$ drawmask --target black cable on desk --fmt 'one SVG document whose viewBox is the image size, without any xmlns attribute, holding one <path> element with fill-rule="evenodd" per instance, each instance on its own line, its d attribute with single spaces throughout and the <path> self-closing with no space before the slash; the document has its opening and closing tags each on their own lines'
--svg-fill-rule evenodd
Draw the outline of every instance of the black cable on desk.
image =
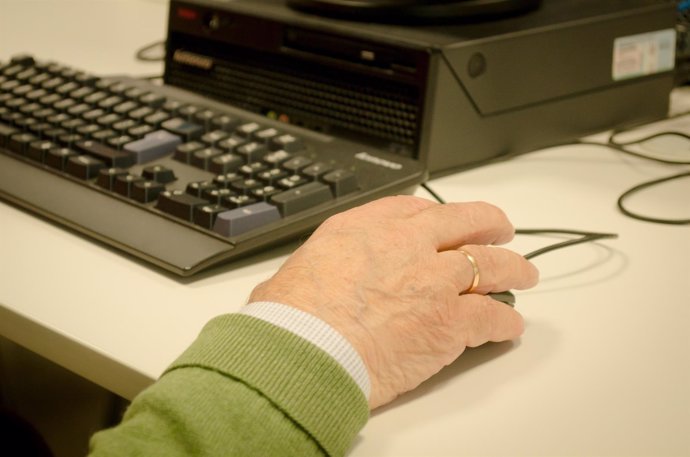
<svg viewBox="0 0 690 457">
<path fill-rule="evenodd" d="M 570 229 L 556 229 L 551 228 L 547 229 L 516 229 L 514 233 L 531 235 L 536 234 L 555 234 L 578 235 L 580 238 L 571 239 L 543 247 L 524 255 L 525 259 L 530 259 L 542 254 L 558 249 L 583 243 L 603 239 L 610 239 L 619 237 L 613 233 L 593 232 Z M 446 203 L 442 197 L 430 187 L 428 183 L 423 183 L 422 186 L 427 192 L 429 192 L 436 201 L 442 204 Z"/>
<path fill-rule="evenodd" d="M 674 175 L 661 178 L 639 184 L 628 190 L 621 195 L 617 201 L 617 205 L 620 211 L 627 216 L 641 221 L 665 224 L 678 225 L 683 225 L 690 224 L 690 218 L 686 219 L 664 219 L 647 216 L 635 213 L 625 207 L 625 201 L 629 196 L 642 190 L 662 183 L 677 179 L 690 177 L 690 171 Z M 690 196 L 685 197 L 690 198 Z"/>
<path fill-rule="evenodd" d="M 690 176 L 690 172 L 687 171 L 676 174 L 656 179 L 638 184 L 624 192 L 617 200 L 617 207 L 624 215 L 641 221 L 664 224 L 677 225 L 685 225 L 690 224 L 690 219 L 686 218 L 678 219 L 665 219 L 639 214 L 630 210 L 625 206 L 625 202 L 628 197 L 642 190 L 667 182 L 678 179 L 686 178 Z M 670 135 L 680 137 L 690 141 L 690 135 L 676 131 L 665 131 L 659 132 L 634 140 L 626 142 L 619 142 L 615 141 L 615 136 L 623 132 L 623 130 L 614 130 L 611 134 L 605 146 L 618 151 L 643 159 L 671 165 L 690 165 L 690 161 L 686 160 L 674 160 L 664 159 L 632 151 L 625 146 L 641 144 L 652 139 Z M 593 142 L 584 144 L 599 144 Z M 681 115 L 686 115 L 689 113 L 685 113 Z"/>
<path fill-rule="evenodd" d="M 136 59 L 141 61 L 150 62 L 159 62 L 164 60 L 165 56 L 165 48 L 166 40 L 159 40 L 149 44 L 137 50 L 135 54 Z M 162 53 L 152 55 L 152 51 L 157 48 L 162 48 Z"/>
<path fill-rule="evenodd" d="M 579 238 L 571 239 L 543 247 L 524 255 L 525 259 L 530 259 L 545 253 L 558 249 L 574 245 L 601 239 L 613 239 L 618 237 L 618 235 L 613 233 L 593 232 L 565 229 L 516 229 L 515 234 L 558 234 L 579 235 Z"/>
</svg>

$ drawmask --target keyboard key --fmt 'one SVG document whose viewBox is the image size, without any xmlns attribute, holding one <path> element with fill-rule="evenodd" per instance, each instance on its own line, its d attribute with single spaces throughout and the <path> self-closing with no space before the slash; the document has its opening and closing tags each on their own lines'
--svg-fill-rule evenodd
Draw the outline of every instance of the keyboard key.
<svg viewBox="0 0 690 457">
<path fill-rule="evenodd" d="M 312 180 L 316 180 L 327 173 L 332 171 L 332 167 L 325 163 L 321 162 L 317 162 L 302 169 L 301 174 L 306 177 Z"/>
<path fill-rule="evenodd" d="M 175 181 L 177 179 L 173 170 L 167 167 L 160 165 L 153 165 L 145 167 L 142 171 L 142 176 L 149 180 L 155 181 L 160 183 L 165 184 Z"/>
<path fill-rule="evenodd" d="M 179 108 L 177 111 L 177 115 L 189 121 L 193 122 L 196 115 L 202 109 L 194 105 L 187 105 Z"/>
<path fill-rule="evenodd" d="M 161 108 L 172 115 L 176 115 L 178 110 L 184 106 L 182 102 L 175 100 L 166 100 L 162 106 Z"/>
<path fill-rule="evenodd" d="M 56 88 L 55 91 L 58 95 L 66 96 L 71 92 L 78 89 L 80 86 L 76 83 L 72 81 L 70 81 Z"/>
<path fill-rule="evenodd" d="M 0 146 L 2 147 L 6 146 L 11 136 L 20 132 L 17 128 L 0 122 Z"/>
<path fill-rule="evenodd" d="M 242 166 L 244 165 L 244 160 L 238 155 L 230 153 L 226 153 L 212 158 L 207 170 L 218 175 L 236 171 Z"/>
<path fill-rule="evenodd" d="M 252 178 L 258 176 L 262 172 L 266 171 L 269 167 L 265 164 L 260 162 L 252 162 L 254 163 L 249 163 L 245 165 L 241 166 L 238 172 L 248 178 Z"/>
<path fill-rule="evenodd" d="M 85 121 L 90 122 L 96 122 L 97 119 L 105 115 L 106 111 L 102 109 L 98 108 L 94 109 L 91 109 L 88 111 L 82 114 L 82 117 Z"/>
<path fill-rule="evenodd" d="M 143 121 L 148 116 L 152 115 L 154 112 L 152 108 L 145 106 L 128 112 L 128 116 L 132 119 L 138 122 Z"/>
<path fill-rule="evenodd" d="M 262 143 L 268 143 L 272 139 L 280 134 L 278 130 L 274 128 L 266 128 L 254 132 L 252 135 L 252 138 Z"/>
<path fill-rule="evenodd" d="M 89 105 L 96 105 L 109 96 L 110 95 L 106 92 L 102 91 L 96 91 L 98 92 L 93 92 L 83 98 L 83 102 Z"/>
<path fill-rule="evenodd" d="M 111 113 L 100 117 L 95 121 L 100 125 L 110 127 L 111 125 L 116 123 L 122 120 L 122 117 L 118 114 L 114 113 Z"/>
<path fill-rule="evenodd" d="M 16 133 L 11 135 L 7 144 L 9 149 L 20 154 L 24 154 L 26 151 L 30 143 L 39 140 L 38 137 L 30 133 Z"/>
<path fill-rule="evenodd" d="M 294 174 L 279 180 L 277 183 L 278 186 L 284 189 L 290 189 L 298 187 L 303 185 L 310 181 L 306 178 L 298 174 Z"/>
<path fill-rule="evenodd" d="M 78 72 L 73 77 L 74 81 L 82 85 L 87 86 L 92 86 L 98 81 L 97 77 L 88 73 L 82 72 Z"/>
<path fill-rule="evenodd" d="M 243 179 L 243 177 L 237 173 L 232 172 L 216 176 L 213 181 L 219 188 L 227 188 L 231 186 L 235 182 Z"/>
<path fill-rule="evenodd" d="M 122 97 L 118 96 L 110 96 L 103 99 L 98 103 L 98 107 L 108 112 L 114 109 L 114 107 L 118 105 L 124 101 Z"/>
<path fill-rule="evenodd" d="M 270 145 L 271 149 L 275 151 L 283 149 L 281 150 L 288 152 L 298 152 L 304 149 L 304 143 L 300 139 L 295 136 L 288 134 L 286 134 L 271 138 Z"/>
<path fill-rule="evenodd" d="M 162 128 L 180 137 L 185 141 L 189 141 L 200 138 L 204 131 L 203 127 L 199 125 L 179 117 L 164 121 L 161 125 Z"/>
<path fill-rule="evenodd" d="M 40 123 L 38 120 L 32 117 L 24 117 L 26 118 L 18 119 L 15 123 L 15 124 L 19 129 L 24 131 L 29 130 L 31 130 L 31 127 Z"/>
<path fill-rule="evenodd" d="M 214 111 L 209 109 L 203 109 L 194 114 L 193 121 L 203 126 L 206 131 L 210 131 L 214 130 L 211 123 L 213 119 L 218 114 Z"/>
<path fill-rule="evenodd" d="M 59 77 L 55 77 L 48 80 L 41 84 L 41 88 L 42 87 L 47 90 L 54 90 L 58 87 L 65 83 L 65 80 Z"/>
<path fill-rule="evenodd" d="M 36 135 L 40 137 L 44 137 L 44 133 L 49 130 L 53 129 L 53 125 L 43 122 L 45 123 L 37 123 L 30 126 L 29 125 L 29 130 Z"/>
<path fill-rule="evenodd" d="M 138 99 L 143 96 L 147 94 L 147 91 L 144 89 L 136 87 L 131 87 L 133 88 L 127 88 L 124 92 L 124 94 L 127 98 L 132 99 Z"/>
<path fill-rule="evenodd" d="M 264 187 L 250 190 L 251 196 L 255 198 L 259 201 L 269 201 L 272 196 L 281 192 L 283 190 L 270 185 Z"/>
<path fill-rule="evenodd" d="M 70 133 L 74 133 L 77 129 L 87 124 L 81 119 L 77 118 L 73 118 L 60 124 L 59 127 L 65 130 Z"/>
<path fill-rule="evenodd" d="M 266 183 L 271 185 L 275 184 L 288 176 L 288 172 L 284 170 L 277 168 L 273 168 L 262 172 L 257 175 L 257 178 Z"/>
<path fill-rule="evenodd" d="M 174 158 L 179 161 L 183 163 L 189 164 L 194 152 L 201 149 L 205 146 L 203 143 L 196 141 L 191 141 L 180 145 L 176 148 Z"/>
<path fill-rule="evenodd" d="M 127 151 L 120 151 L 116 149 L 95 141 L 87 140 L 85 141 L 77 141 L 74 146 L 76 150 L 100 159 L 110 167 L 125 168 L 129 167 L 135 163 L 135 155 Z"/>
<path fill-rule="evenodd" d="M 232 132 L 241 124 L 241 120 L 235 117 L 228 115 L 222 115 L 215 117 L 211 120 L 211 124 L 213 128 L 227 131 Z"/>
<path fill-rule="evenodd" d="M 117 135 L 117 134 L 113 137 L 109 138 L 106 142 L 109 146 L 113 147 L 119 150 L 122 150 L 124 146 L 134 141 L 134 138 L 127 135 Z"/>
<path fill-rule="evenodd" d="M 252 196 L 248 195 L 235 195 L 221 199 L 221 203 L 222 205 L 232 209 L 238 208 L 251 205 L 257 203 L 259 200 Z"/>
<path fill-rule="evenodd" d="M 181 141 L 180 137 L 163 130 L 158 130 L 147 134 L 141 139 L 125 145 L 124 150 L 133 154 L 137 163 L 146 163 L 159 158 L 173 153 Z"/>
<path fill-rule="evenodd" d="M 271 197 L 271 203 L 275 204 L 278 208 L 283 217 L 290 216 L 317 205 L 332 200 L 332 195 L 329 187 L 323 183 L 311 182 L 302 186 L 282 192 Z"/>
<path fill-rule="evenodd" d="M 28 82 L 36 86 L 40 86 L 40 85 L 51 77 L 48 73 L 38 73 L 37 75 L 30 78 Z"/>
<path fill-rule="evenodd" d="M 210 146 L 215 146 L 221 141 L 229 137 L 229 133 L 222 130 L 215 130 L 205 134 L 201 137 L 201 141 L 205 143 Z"/>
<path fill-rule="evenodd" d="M 264 202 L 261 202 L 217 214 L 213 230 L 225 237 L 237 236 L 270 223 L 280 220 L 281 216 L 277 208 L 269 203 Z"/>
<path fill-rule="evenodd" d="M 70 174 L 81 179 L 89 179 L 97 177 L 99 170 L 105 167 L 106 165 L 104 161 L 87 155 L 79 155 L 68 158 L 65 167 L 65 171 Z"/>
<path fill-rule="evenodd" d="M 236 133 L 240 136 L 244 138 L 250 138 L 253 133 L 260 130 L 262 128 L 261 125 L 255 122 L 249 122 L 239 125 L 236 129 Z"/>
<path fill-rule="evenodd" d="M 235 153 L 243 157 L 247 163 L 258 161 L 262 159 L 264 155 L 268 154 L 268 147 L 264 144 L 257 142 L 251 142 L 235 148 Z"/>
<path fill-rule="evenodd" d="M 217 204 L 213 204 L 211 205 L 204 205 L 199 207 L 195 207 L 194 211 L 193 220 L 194 223 L 206 229 L 212 229 L 215 223 L 218 214 L 228 211 L 228 209 L 224 207 Z"/>
<path fill-rule="evenodd" d="M 302 169 L 312 164 L 312 160 L 306 157 L 302 156 L 297 156 L 282 163 L 282 167 L 286 170 L 293 173 L 297 173 Z"/>
<path fill-rule="evenodd" d="M 85 139 L 81 135 L 67 132 L 61 133 L 57 133 L 64 129 L 55 129 L 44 133 L 47 138 L 52 138 L 64 146 L 69 147 L 73 147 L 74 144 Z"/>
<path fill-rule="evenodd" d="M 27 94 L 26 98 L 31 101 L 38 101 L 44 98 L 49 95 L 49 93 L 49 92 L 44 89 L 40 88 L 32 91 Z M 56 97 L 59 99 L 60 97 L 55 94 L 50 94 L 51 95 Z M 45 103 L 41 102 L 44 104 L 53 104 L 51 103 Z"/>
<path fill-rule="evenodd" d="M 190 160 L 190 165 L 206 170 L 208 170 L 212 159 L 221 155 L 222 151 L 219 149 L 211 147 L 200 149 L 194 152 Z"/>
<path fill-rule="evenodd" d="M 90 95 L 95 91 L 92 87 L 82 87 L 78 89 L 74 91 L 73 91 L 69 94 L 72 99 L 81 100 Z"/>
<path fill-rule="evenodd" d="M 155 131 L 154 127 L 152 125 L 148 125 L 144 124 L 145 125 L 139 125 L 131 128 L 127 130 L 127 133 L 132 136 L 140 139 L 149 134 Z"/>
<path fill-rule="evenodd" d="M 351 171 L 339 169 L 331 172 L 322 177 L 322 181 L 329 186 L 334 196 L 339 197 L 354 192 L 359 188 L 355 174 Z"/>
<path fill-rule="evenodd" d="M 156 200 L 161 193 L 166 190 L 163 183 L 152 181 L 136 181 L 131 189 L 131 198 L 142 203 L 148 203 Z"/>
<path fill-rule="evenodd" d="M 97 185 L 105 189 L 109 190 L 113 190 L 115 181 L 118 177 L 127 175 L 128 173 L 127 169 L 118 168 L 114 168 L 106 168 L 99 170 L 98 176 L 96 182 Z"/>
<path fill-rule="evenodd" d="M 41 140 L 30 143 L 26 151 L 26 156 L 30 158 L 39 162 L 43 163 L 45 159 L 45 156 L 50 149 L 57 147 L 55 143 L 45 140 Z"/>
<path fill-rule="evenodd" d="M 170 119 L 170 114 L 164 111 L 157 111 L 151 114 L 150 114 L 144 118 L 145 122 L 157 128 L 161 126 L 162 123 Z"/>
<path fill-rule="evenodd" d="M 145 180 L 143 177 L 131 174 L 127 173 L 129 174 L 120 175 L 115 178 L 113 185 L 113 191 L 121 195 L 128 197 L 132 196 L 132 190 L 135 184 L 144 182 Z"/>
<path fill-rule="evenodd" d="M 228 152 L 233 152 L 238 147 L 248 143 L 249 142 L 245 139 L 234 136 L 225 139 L 219 142 L 216 146 Z"/>
<path fill-rule="evenodd" d="M 201 197 L 207 200 L 213 204 L 220 204 L 223 200 L 236 195 L 236 194 L 232 189 L 212 187 L 214 188 L 204 189 L 201 196 Z"/>
<path fill-rule="evenodd" d="M 67 163 L 70 158 L 78 156 L 77 152 L 70 148 L 63 147 L 61 148 L 56 148 L 49 150 L 45 157 L 45 164 L 55 169 L 63 171 Z"/>
<path fill-rule="evenodd" d="M 165 103 L 166 99 L 164 96 L 153 93 L 147 93 L 139 97 L 139 101 L 143 104 L 150 108 L 159 108 Z"/>
<path fill-rule="evenodd" d="M 75 117 L 79 117 L 83 115 L 85 113 L 91 110 L 91 105 L 84 103 L 79 103 L 81 104 L 74 105 L 67 109 L 67 113 Z"/>
<path fill-rule="evenodd" d="M 241 194 L 248 194 L 250 190 L 262 187 L 263 183 L 255 179 L 250 178 L 244 179 L 234 181 L 230 184 L 230 188 L 231 188 Z"/>
<path fill-rule="evenodd" d="M 194 207 L 201 206 L 208 204 L 206 200 L 200 198 L 179 190 L 162 192 L 159 196 L 156 208 L 166 213 L 189 222 L 192 222 Z"/>
<path fill-rule="evenodd" d="M 217 189 L 217 186 L 213 182 L 207 181 L 198 181 L 196 182 L 191 182 L 186 186 L 186 192 L 191 195 L 198 197 L 201 197 L 204 192 L 208 190 Z"/>
<path fill-rule="evenodd" d="M 125 119 L 118 122 L 112 124 L 110 127 L 121 134 L 125 134 L 128 130 L 139 125 L 135 120 L 131 119 Z"/>
</svg>

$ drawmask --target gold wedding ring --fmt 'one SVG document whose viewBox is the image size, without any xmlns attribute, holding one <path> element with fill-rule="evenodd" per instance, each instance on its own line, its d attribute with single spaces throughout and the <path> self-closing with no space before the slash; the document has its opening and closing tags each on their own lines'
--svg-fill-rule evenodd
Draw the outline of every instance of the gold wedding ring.
<svg viewBox="0 0 690 457">
<path fill-rule="evenodd" d="M 468 260 L 472 266 L 473 274 L 473 278 L 471 286 L 463 293 L 471 293 L 475 290 L 479 283 L 480 278 L 480 274 L 479 270 L 478 265 L 475 258 L 471 254 L 464 250 L 459 250 L 459 252 L 463 254 Z"/>
</svg>

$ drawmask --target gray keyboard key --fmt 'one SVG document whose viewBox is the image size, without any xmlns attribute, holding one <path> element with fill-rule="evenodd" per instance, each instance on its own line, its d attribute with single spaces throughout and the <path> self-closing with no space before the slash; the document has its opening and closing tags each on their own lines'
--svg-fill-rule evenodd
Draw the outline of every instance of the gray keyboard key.
<svg viewBox="0 0 690 457">
<path fill-rule="evenodd" d="M 273 205 L 263 202 L 253 204 L 224 212 L 217 215 L 213 229 L 215 232 L 227 237 L 236 236 L 272 222 L 279 220 L 281 217 L 277 208 Z"/>
<path fill-rule="evenodd" d="M 127 144 L 124 149 L 134 154 L 137 159 L 137 163 L 145 163 L 156 159 L 174 152 L 177 146 L 181 144 L 181 140 L 179 136 L 170 133 L 164 130 L 158 130 L 147 134 L 141 139 Z"/>
</svg>

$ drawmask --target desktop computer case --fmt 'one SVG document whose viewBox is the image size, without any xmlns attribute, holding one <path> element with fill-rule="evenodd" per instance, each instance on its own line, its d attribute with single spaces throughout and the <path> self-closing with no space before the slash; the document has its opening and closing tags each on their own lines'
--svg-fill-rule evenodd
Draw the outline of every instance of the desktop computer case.
<svg viewBox="0 0 690 457">
<path fill-rule="evenodd" d="M 280 0 L 171 0 L 164 82 L 228 102 L 233 105 L 328 135 L 345 137 L 360 142 L 363 148 L 382 149 L 418 159 L 436 176 L 491 160 L 569 141 L 594 132 L 651 121 L 666 116 L 674 77 L 675 17 L 674 2 L 654 0 L 544 0 L 540 9 L 511 17 L 438 24 L 372 24 L 316 16 L 292 10 Z"/>
</svg>

